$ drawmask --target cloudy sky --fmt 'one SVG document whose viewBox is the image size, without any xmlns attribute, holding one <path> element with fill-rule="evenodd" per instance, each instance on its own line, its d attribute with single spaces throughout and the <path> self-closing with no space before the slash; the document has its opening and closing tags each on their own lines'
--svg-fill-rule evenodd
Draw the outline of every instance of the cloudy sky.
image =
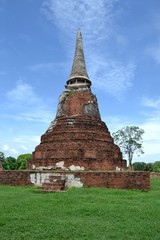
<svg viewBox="0 0 160 240">
<path fill-rule="evenodd" d="M 160 13 L 160 0 L 154 0 L 69 0 L 0 0 L 0 110 L 0 151 L 4 152 L 6 156 L 17 156 L 23 153 L 31 153 L 40 140 L 40 136 L 44 133 L 55 116 L 59 96 L 64 89 L 65 83 L 70 75 L 75 47 L 75 40 L 77 28 L 81 28 L 83 39 L 83 43 L 88 74 L 92 82 L 92 91 L 97 96 L 102 119 L 107 125 L 111 133 L 127 125 L 136 125 L 145 130 L 143 147 L 145 154 L 140 157 L 134 157 L 134 161 L 141 161 L 150 162 L 160 160 Z"/>
</svg>

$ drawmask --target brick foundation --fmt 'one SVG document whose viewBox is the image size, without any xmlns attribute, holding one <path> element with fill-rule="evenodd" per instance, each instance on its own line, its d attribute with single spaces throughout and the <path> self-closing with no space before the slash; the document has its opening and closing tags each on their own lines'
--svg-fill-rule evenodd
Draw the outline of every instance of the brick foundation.
<svg viewBox="0 0 160 240">
<path fill-rule="evenodd" d="M 0 184 L 13 185 L 17 186 L 20 185 L 36 185 L 41 186 L 46 182 L 50 182 L 49 178 L 53 180 L 59 178 L 57 179 L 65 180 L 65 186 L 68 187 L 102 187 L 107 188 L 130 189 L 137 189 L 150 190 L 150 172 L 118 172 L 90 171 L 72 172 L 66 171 L 62 172 L 62 171 L 57 172 L 49 171 L 0 171 Z M 49 184 L 52 185 L 54 184 Z"/>
</svg>

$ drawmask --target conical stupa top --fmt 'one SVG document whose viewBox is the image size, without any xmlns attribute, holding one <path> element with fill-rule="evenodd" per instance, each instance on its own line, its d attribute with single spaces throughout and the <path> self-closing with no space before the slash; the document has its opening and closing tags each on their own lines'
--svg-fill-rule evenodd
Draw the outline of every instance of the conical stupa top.
<svg viewBox="0 0 160 240">
<path fill-rule="evenodd" d="M 83 46 L 82 39 L 82 35 L 80 29 L 78 29 L 77 33 L 76 42 L 76 46 L 74 58 L 71 72 L 69 79 L 69 80 L 75 78 L 81 78 L 86 79 L 90 80 L 89 79 L 86 68 L 84 56 Z"/>
</svg>

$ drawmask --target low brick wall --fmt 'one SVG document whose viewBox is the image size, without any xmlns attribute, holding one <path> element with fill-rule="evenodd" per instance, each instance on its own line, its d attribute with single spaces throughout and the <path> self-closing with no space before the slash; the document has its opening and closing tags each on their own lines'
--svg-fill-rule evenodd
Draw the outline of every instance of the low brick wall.
<svg viewBox="0 0 160 240">
<path fill-rule="evenodd" d="M 1 171 L 0 174 L 0 184 L 12 185 L 19 186 L 17 185 L 21 186 L 22 184 L 22 186 L 27 185 L 27 186 L 32 185 L 31 181 L 30 180 L 30 172 L 28 171 Z"/>
<path fill-rule="evenodd" d="M 72 172 L 66 171 L 62 172 L 62 171 L 57 172 L 49 171 L 0 171 L 0 184 L 13 185 L 34 185 L 41 186 L 43 182 L 48 182 L 51 176 L 54 180 L 54 177 L 61 176 L 61 179 L 66 181 L 66 187 L 101 187 L 107 188 L 130 189 L 137 189 L 150 190 L 150 172 L 118 172 L 90 171 Z"/>
<path fill-rule="evenodd" d="M 94 172 L 86 173 L 88 172 L 84 173 L 79 173 L 80 177 L 87 187 L 103 187 L 110 188 L 129 189 L 140 189 L 149 190 L 150 188 L 150 173 L 148 172 L 96 172 L 98 173 Z"/>
<path fill-rule="evenodd" d="M 160 173 L 155 173 L 151 172 L 150 175 L 150 177 L 156 178 L 160 178 Z"/>
</svg>

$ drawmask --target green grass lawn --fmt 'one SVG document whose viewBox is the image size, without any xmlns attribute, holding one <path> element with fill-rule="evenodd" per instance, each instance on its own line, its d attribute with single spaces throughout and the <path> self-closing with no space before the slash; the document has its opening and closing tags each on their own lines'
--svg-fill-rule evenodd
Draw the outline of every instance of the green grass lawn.
<svg viewBox="0 0 160 240">
<path fill-rule="evenodd" d="M 110 240 L 114 239 L 121 240 L 123 239 L 128 240 L 160 240 L 160 178 L 151 179 L 151 191 L 147 192 L 146 191 L 120 190 L 110 189 L 86 188 L 76 189 L 74 188 L 62 193 L 43 193 L 32 187 L 24 187 L 0 186 L 0 239 L 3 240 L 23 240 L 42 239 L 46 240 L 50 239 L 81 240 Z"/>
</svg>

